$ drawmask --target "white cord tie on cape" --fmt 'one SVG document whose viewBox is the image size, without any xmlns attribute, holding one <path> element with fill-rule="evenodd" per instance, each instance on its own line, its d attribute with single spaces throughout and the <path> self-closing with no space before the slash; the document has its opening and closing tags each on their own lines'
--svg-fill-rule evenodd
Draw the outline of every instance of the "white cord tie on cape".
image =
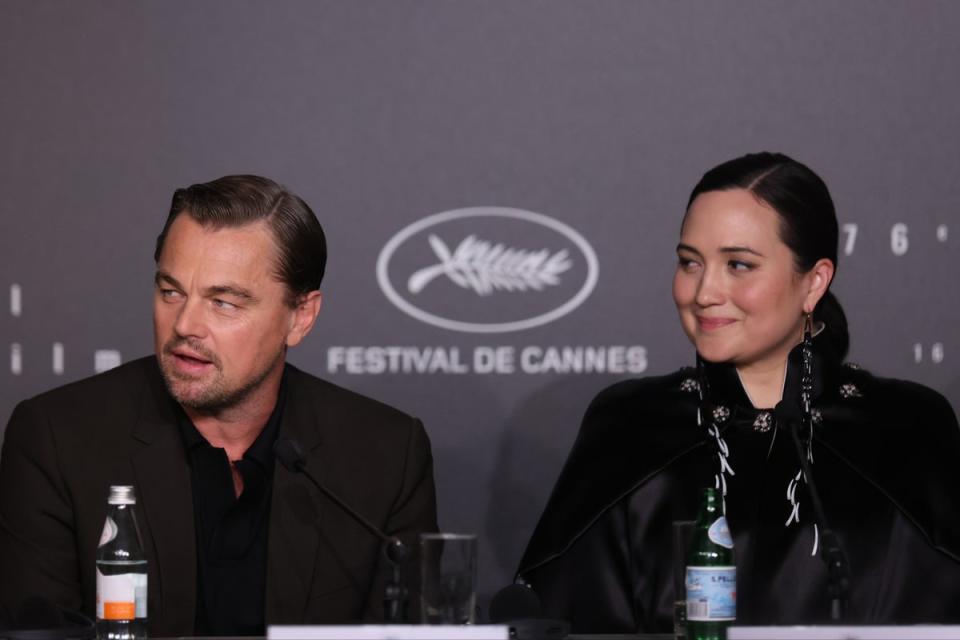
<svg viewBox="0 0 960 640">
<path fill-rule="evenodd" d="M 796 491 L 801 482 L 805 482 L 806 478 L 803 477 L 802 466 L 797 472 L 796 476 L 791 479 L 788 483 L 786 494 L 786 499 L 790 504 L 791 510 L 786 521 L 784 526 L 788 527 L 795 523 L 799 525 L 800 523 L 799 509 L 800 505 L 799 501 L 796 497 Z M 810 432 L 810 436 L 807 441 L 806 454 L 808 460 L 811 465 L 814 463 L 812 445 L 813 439 L 813 419 L 809 420 Z M 813 522 L 814 534 L 814 541 L 811 554 L 813 557 L 817 554 L 819 539 L 819 535 L 817 523 Z M 807 415 L 813 415 L 807 403 L 805 407 Z"/>
<path fill-rule="evenodd" d="M 725 499 L 727 492 L 726 475 L 734 476 L 735 472 L 729 462 L 729 447 L 721 435 L 717 423 L 722 422 L 729 418 L 730 412 L 726 407 L 719 406 L 713 412 L 713 421 L 707 428 L 708 434 L 713 437 L 716 443 L 720 470 L 715 475 L 715 488 L 721 492 L 722 506 L 723 513 L 726 514 L 726 504 Z M 697 423 L 699 427 L 703 424 L 700 405 L 698 403 L 697 412 Z"/>
<path fill-rule="evenodd" d="M 795 492 L 801 480 L 802 471 L 798 471 L 797 475 L 788 483 L 787 494 L 787 499 L 791 504 L 791 512 L 785 523 L 785 527 L 789 527 L 793 522 L 800 523 L 799 512 L 800 504 L 796 499 Z M 815 521 L 813 524 L 814 534 L 814 541 L 812 549 L 811 556 L 816 556 L 818 551 L 819 537 L 818 525 Z"/>
<path fill-rule="evenodd" d="M 800 505 L 796 498 L 795 493 L 802 475 L 802 471 L 798 471 L 795 477 L 789 481 L 786 493 L 786 497 L 791 505 L 791 511 L 786 521 L 784 526 L 788 527 L 794 522 L 799 523 L 799 511 Z"/>
</svg>

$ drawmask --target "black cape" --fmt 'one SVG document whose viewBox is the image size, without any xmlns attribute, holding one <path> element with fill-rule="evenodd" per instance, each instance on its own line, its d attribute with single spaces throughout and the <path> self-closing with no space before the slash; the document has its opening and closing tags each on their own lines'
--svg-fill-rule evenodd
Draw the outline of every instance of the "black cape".
<svg viewBox="0 0 960 640">
<path fill-rule="evenodd" d="M 797 492 L 800 522 L 785 526 L 792 507 L 785 494 L 800 467 L 786 417 L 799 415 L 800 348 L 790 354 L 783 399 L 774 412 L 754 410 L 732 365 L 705 364 L 704 426 L 697 426 L 699 377 L 694 369 L 616 384 L 600 393 L 589 406 L 578 437 L 521 562 L 517 577 L 537 591 L 547 616 L 569 620 L 577 633 L 671 632 L 675 596 L 671 522 L 695 519 L 700 488 L 715 485 L 719 464 L 717 443 L 706 433 L 706 423 L 715 415 L 735 475 L 727 478 L 726 515 L 734 536 L 738 575 L 738 622 L 742 624 L 809 624 L 829 621 L 826 567 L 812 554 L 815 536 L 813 510 L 804 484 Z M 850 565 L 852 591 L 847 622 L 900 624 L 924 622 L 960 622 L 960 429 L 949 403 L 938 393 L 919 384 L 875 377 L 853 365 L 843 365 L 820 345 L 814 360 L 814 402 L 813 473 L 830 524 L 839 535 Z"/>
</svg>

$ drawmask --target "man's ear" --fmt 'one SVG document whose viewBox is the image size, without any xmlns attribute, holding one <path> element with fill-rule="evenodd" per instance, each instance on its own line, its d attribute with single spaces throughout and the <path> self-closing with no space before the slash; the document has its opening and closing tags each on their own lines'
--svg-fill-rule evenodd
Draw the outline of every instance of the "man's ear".
<svg viewBox="0 0 960 640">
<path fill-rule="evenodd" d="M 290 328 L 287 335 L 286 344 L 289 347 L 295 346 L 307 336 L 313 327 L 322 305 L 322 296 L 320 291 L 312 291 L 298 298 L 297 305 L 294 309 Z"/>
</svg>

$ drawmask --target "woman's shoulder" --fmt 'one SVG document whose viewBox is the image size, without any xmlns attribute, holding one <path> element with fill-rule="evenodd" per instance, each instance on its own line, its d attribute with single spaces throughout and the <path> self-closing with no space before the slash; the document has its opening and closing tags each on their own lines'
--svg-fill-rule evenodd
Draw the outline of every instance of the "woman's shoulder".
<svg viewBox="0 0 960 640">
<path fill-rule="evenodd" d="M 615 448 L 627 443 L 660 442 L 665 445 L 688 445 L 701 435 L 696 427 L 696 412 L 699 396 L 699 388 L 694 368 L 685 368 L 668 374 L 621 381 L 601 390 L 589 405 L 583 418 L 575 449 L 597 450 Z"/>
<path fill-rule="evenodd" d="M 682 369 L 669 374 L 622 381 L 603 389 L 589 405 L 579 433 L 521 563 L 520 573 L 525 573 L 561 554 L 603 513 L 625 496 L 686 453 L 695 450 L 704 440 L 703 432 L 696 428 L 696 409 L 699 391 L 693 385 L 696 379 L 694 369 Z"/>
<path fill-rule="evenodd" d="M 913 381 L 876 375 L 852 363 L 846 363 L 842 368 L 837 380 L 837 387 L 834 391 L 836 404 L 855 410 L 860 408 L 875 426 L 897 429 L 908 427 L 912 429 L 939 430 L 946 426 L 957 431 L 957 420 L 952 406 L 943 394 L 925 385 Z"/>
<path fill-rule="evenodd" d="M 605 388 L 594 397 L 587 410 L 587 417 L 614 414 L 635 414 L 675 409 L 680 406 L 695 405 L 698 399 L 699 385 L 694 368 L 686 367 L 667 374 L 620 381 Z"/>
<path fill-rule="evenodd" d="M 816 436 L 842 460 L 881 489 L 924 533 L 934 546 L 960 557 L 960 517 L 944 516 L 942 506 L 955 502 L 955 489 L 960 483 L 960 428 L 951 405 L 942 394 L 922 384 L 910 381 L 876 376 L 858 367 L 845 366 L 837 380 L 836 396 L 823 407 L 823 424 Z"/>
</svg>

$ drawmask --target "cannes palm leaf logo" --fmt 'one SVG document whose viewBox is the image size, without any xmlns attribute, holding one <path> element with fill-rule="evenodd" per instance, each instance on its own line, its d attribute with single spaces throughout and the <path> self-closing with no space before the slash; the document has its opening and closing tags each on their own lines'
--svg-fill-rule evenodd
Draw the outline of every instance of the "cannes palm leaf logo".
<svg viewBox="0 0 960 640">
<path fill-rule="evenodd" d="M 407 286 L 410 293 L 417 294 L 436 278 L 443 275 L 462 288 L 471 289 L 479 295 L 485 296 L 499 290 L 510 291 L 540 290 L 560 283 L 559 275 L 572 267 L 567 250 L 563 250 L 553 253 L 545 249 L 534 251 L 507 247 L 501 243 L 496 244 L 478 239 L 473 235 L 467 236 L 452 253 L 438 235 L 430 234 L 427 240 L 440 262 L 417 271 L 410 276 Z"/>
</svg>

